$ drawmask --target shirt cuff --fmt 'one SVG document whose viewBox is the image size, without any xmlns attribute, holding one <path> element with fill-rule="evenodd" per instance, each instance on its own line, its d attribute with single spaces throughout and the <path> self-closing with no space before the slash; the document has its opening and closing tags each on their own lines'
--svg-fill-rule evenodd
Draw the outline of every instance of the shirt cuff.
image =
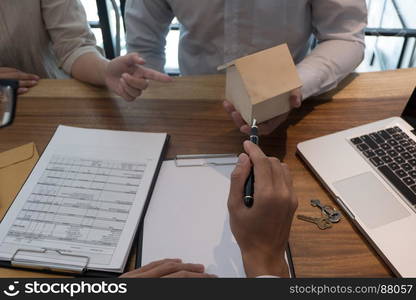
<svg viewBox="0 0 416 300">
<path fill-rule="evenodd" d="M 320 75 L 316 68 L 310 67 L 305 63 L 301 63 L 297 65 L 297 69 L 302 85 L 301 90 L 302 96 L 302 100 L 304 100 L 319 93 L 320 91 Z"/>
</svg>

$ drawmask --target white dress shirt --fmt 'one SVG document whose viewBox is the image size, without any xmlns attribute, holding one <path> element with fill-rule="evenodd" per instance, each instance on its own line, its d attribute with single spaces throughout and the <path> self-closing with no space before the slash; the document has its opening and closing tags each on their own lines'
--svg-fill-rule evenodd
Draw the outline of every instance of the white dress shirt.
<svg viewBox="0 0 416 300">
<path fill-rule="evenodd" d="M 184 0 L 128 0 L 126 8 L 127 43 L 129 52 L 139 52 L 151 67 L 162 72 L 165 62 L 165 39 L 172 19 L 176 16 L 181 24 L 181 31 L 179 47 L 179 62 L 181 74 L 185 75 L 217 73 L 217 66 L 242 56 L 284 43 L 288 44 L 296 64 L 303 86 L 302 90 L 304 98 L 321 93 L 335 87 L 339 81 L 355 69 L 363 59 L 364 51 L 364 36 L 363 31 L 366 25 L 367 8 L 364 0 L 200 0 L 196 1 Z M 318 41 L 318 46 L 308 54 L 312 34 Z"/>
</svg>

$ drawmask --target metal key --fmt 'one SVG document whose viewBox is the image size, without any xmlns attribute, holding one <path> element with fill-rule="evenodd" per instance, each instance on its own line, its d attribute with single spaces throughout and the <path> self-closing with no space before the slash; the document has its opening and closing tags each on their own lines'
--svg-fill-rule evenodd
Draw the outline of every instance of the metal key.
<svg viewBox="0 0 416 300">
<path fill-rule="evenodd" d="M 327 216 L 330 222 L 334 223 L 338 223 L 340 220 L 342 216 L 340 212 L 335 209 L 334 209 L 327 205 L 322 205 L 320 202 L 320 200 L 315 199 L 310 201 L 312 206 L 320 208 L 323 214 L 323 215 Z"/>
<path fill-rule="evenodd" d="M 319 229 L 324 230 L 332 227 L 332 223 L 326 218 L 325 217 L 319 218 L 311 217 L 303 215 L 297 215 L 297 218 L 301 220 L 316 224 L 317 225 Z"/>
</svg>

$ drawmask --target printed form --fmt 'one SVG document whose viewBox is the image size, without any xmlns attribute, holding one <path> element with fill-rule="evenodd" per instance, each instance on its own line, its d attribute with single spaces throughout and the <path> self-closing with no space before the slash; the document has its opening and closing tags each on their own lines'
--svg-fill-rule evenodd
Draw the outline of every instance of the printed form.
<svg viewBox="0 0 416 300">
<path fill-rule="evenodd" d="M 71 265 L 86 266 L 90 269 L 120 272 L 124 269 L 143 209 L 166 139 L 166 134 L 157 134 L 83 129 L 60 126 L 26 183 L 18 195 L 0 226 L 0 260 L 18 259 L 22 261 L 42 264 L 50 266 Z"/>
</svg>

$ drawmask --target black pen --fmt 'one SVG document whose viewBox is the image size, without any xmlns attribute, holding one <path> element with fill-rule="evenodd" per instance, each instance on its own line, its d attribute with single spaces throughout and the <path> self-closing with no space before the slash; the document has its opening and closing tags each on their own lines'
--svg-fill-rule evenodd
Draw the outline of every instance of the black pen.
<svg viewBox="0 0 416 300">
<path fill-rule="evenodd" d="M 249 208 L 253 206 L 254 200 L 253 196 L 254 194 L 254 181 L 255 181 L 253 168 L 252 166 L 251 170 L 244 187 L 244 204 Z M 250 132 L 250 136 L 249 140 L 255 144 L 258 145 L 259 141 L 258 132 L 258 128 L 256 124 L 256 119 L 253 119 L 253 121 Z"/>
</svg>

